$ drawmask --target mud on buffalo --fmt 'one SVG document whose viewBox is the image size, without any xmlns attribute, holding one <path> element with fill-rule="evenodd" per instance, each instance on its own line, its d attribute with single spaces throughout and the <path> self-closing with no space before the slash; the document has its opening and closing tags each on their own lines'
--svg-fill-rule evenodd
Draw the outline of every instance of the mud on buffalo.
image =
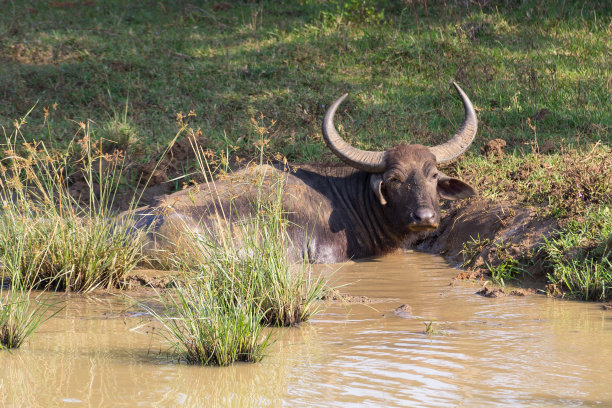
<svg viewBox="0 0 612 408">
<path fill-rule="evenodd" d="M 206 183 L 159 198 L 151 205 L 133 210 L 137 228 L 147 228 L 145 248 L 149 251 L 172 253 L 192 233 L 207 230 L 222 213 L 224 217 L 249 217 L 255 200 L 268 197 L 255 189 L 254 177 L 270 181 L 259 185 L 269 190 L 269 195 L 281 183 L 283 209 L 289 221 L 288 232 L 289 240 L 288 257 L 305 257 L 312 263 L 330 263 L 385 254 L 438 227 L 440 219 L 439 198 L 454 200 L 469 197 L 475 193 L 472 187 L 439 171 L 436 165 L 454 160 L 468 149 L 477 132 L 477 117 L 471 101 L 459 86 L 453 83 L 462 101 L 464 109 L 464 120 L 456 134 L 445 143 L 432 147 L 403 143 L 383 151 L 364 151 L 351 146 L 341 138 L 334 126 L 334 114 L 347 95 L 340 96 L 328 109 L 322 122 L 322 133 L 327 146 L 346 165 L 302 165 L 298 166 L 266 164 L 248 167 L 223 177 L 212 183 Z"/>
</svg>

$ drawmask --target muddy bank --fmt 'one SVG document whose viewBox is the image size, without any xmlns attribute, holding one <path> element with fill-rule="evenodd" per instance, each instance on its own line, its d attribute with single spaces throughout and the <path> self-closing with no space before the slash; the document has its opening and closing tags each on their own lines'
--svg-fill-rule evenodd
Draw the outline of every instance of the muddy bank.
<svg viewBox="0 0 612 408">
<path fill-rule="evenodd" d="M 553 236 L 559 227 L 558 220 L 540 217 L 538 207 L 522 207 L 514 204 L 484 200 L 472 200 L 467 202 L 447 204 L 443 211 L 440 227 L 426 238 L 415 244 L 415 248 L 422 251 L 441 254 L 453 265 L 460 267 L 465 270 L 458 274 L 458 278 L 481 279 L 491 267 L 496 267 L 510 260 L 519 261 L 531 279 L 526 283 L 542 287 L 545 283 L 545 267 L 543 257 L 538 250 L 545 238 Z"/>
</svg>

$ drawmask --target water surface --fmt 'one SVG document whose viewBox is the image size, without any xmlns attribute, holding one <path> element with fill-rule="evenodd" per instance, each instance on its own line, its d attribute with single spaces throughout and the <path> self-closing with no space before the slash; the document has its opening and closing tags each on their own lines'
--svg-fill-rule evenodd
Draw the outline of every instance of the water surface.
<svg viewBox="0 0 612 408">
<path fill-rule="evenodd" d="M 276 331 L 281 336 L 261 364 L 239 364 L 225 368 L 194 367 L 176 363 L 165 354 L 166 347 L 154 333 L 156 325 L 117 296 L 86 297 L 70 296 L 61 312 L 43 325 L 20 351 L 0 352 L 0 407 L 101 406 L 211 406 L 370 407 L 541 406 L 612 406 L 612 313 L 601 310 L 598 304 L 553 300 L 543 296 L 511 297 L 491 299 L 474 295 L 475 286 L 449 284 L 457 271 L 449 268 L 441 257 L 411 252 L 343 266 L 333 277 L 346 293 L 380 299 L 371 304 L 330 304 L 308 325 Z M 411 314 L 396 315 L 393 310 L 404 303 L 410 305 Z M 425 324 L 433 321 L 438 335 L 424 335 Z"/>
</svg>

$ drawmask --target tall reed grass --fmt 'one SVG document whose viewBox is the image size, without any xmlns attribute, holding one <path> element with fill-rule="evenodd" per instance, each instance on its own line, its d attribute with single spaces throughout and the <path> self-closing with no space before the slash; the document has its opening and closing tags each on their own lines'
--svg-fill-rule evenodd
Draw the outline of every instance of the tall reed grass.
<svg viewBox="0 0 612 408">
<path fill-rule="evenodd" d="M 27 123 L 25 118 L 17 122 L 13 133 L 6 136 L 0 150 L 0 265 L 4 274 L 23 287 L 47 288 L 84 291 L 121 284 L 124 277 L 142 258 L 141 244 L 127 219 L 120 224 L 115 223 L 111 209 L 121 175 L 123 158 L 120 153 L 104 154 L 100 144 L 92 142 L 90 124 L 80 123 L 73 142 L 63 154 L 51 150 L 42 142 L 25 142 L 20 129 Z"/>
</svg>

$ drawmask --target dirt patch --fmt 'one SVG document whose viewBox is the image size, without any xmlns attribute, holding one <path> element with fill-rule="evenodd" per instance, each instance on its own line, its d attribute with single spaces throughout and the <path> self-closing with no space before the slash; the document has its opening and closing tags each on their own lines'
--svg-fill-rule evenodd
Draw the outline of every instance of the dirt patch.
<svg viewBox="0 0 612 408">
<path fill-rule="evenodd" d="M 233 8 L 232 4 L 225 2 L 220 2 L 218 3 L 214 3 L 211 8 L 212 8 L 213 11 L 226 11 Z"/>
<path fill-rule="evenodd" d="M 502 288 L 495 288 L 485 287 L 475 293 L 484 297 L 495 298 L 501 297 L 505 297 L 507 295 Z"/>
<path fill-rule="evenodd" d="M 536 121 L 541 121 L 545 119 L 549 116 L 551 115 L 551 111 L 545 108 L 543 108 L 533 115 L 532 114 L 531 118 Z"/>
<path fill-rule="evenodd" d="M 493 156 L 502 157 L 503 155 L 503 150 L 507 144 L 505 140 L 501 139 L 492 139 L 485 145 L 481 149 L 482 153 L 489 157 Z"/>
<path fill-rule="evenodd" d="M 34 65 L 47 65 L 79 60 L 81 56 L 78 51 L 72 46 L 64 44 L 53 46 L 34 41 L 35 42 L 27 43 L 20 42 L 7 47 L 5 57 L 10 61 L 23 64 Z"/>
</svg>

